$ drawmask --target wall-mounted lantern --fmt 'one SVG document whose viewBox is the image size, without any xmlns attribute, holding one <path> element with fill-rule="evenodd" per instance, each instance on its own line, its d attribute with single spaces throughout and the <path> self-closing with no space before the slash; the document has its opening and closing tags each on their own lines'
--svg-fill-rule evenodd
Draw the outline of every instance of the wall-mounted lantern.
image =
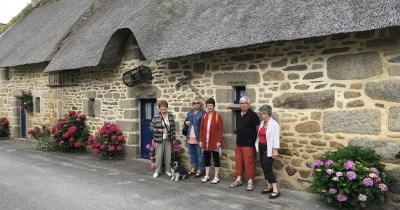
<svg viewBox="0 0 400 210">
<path fill-rule="evenodd" d="M 122 79 L 125 85 L 126 85 L 129 87 L 131 87 L 150 80 L 152 79 L 152 76 L 150 68 L 146 66 L 140 66 L 138 67 L 128 71 L 123 74 Z"/>
</svg>

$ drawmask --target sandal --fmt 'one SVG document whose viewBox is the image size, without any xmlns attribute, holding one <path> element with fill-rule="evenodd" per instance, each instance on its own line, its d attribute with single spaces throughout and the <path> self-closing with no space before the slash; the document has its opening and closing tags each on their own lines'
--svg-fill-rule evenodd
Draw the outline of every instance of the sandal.
<svg viewBox="0 0 400 210">
<path fill-rule="evenodd" d="M 220 178 L 215 177 L 214 178 L 211 182 L 211 184 L 218 184 L 220 180 L 218 179 Z"/>
<path fill-rule="evenodd" d="M 200 172 L 201 173 L 197 173 L 193 176 L 196 178 L 198 178 L 202 176 L 202 173 Z"/>
<path fill-rule="evenodd" d="M 261 194 L 267 194 L 272 192 L 273 191 L 272 188 L 265 188 L 262 192 L 261 190 Z"/>
<path fill-rule="evenodd" d="M 240 181 L 233 181 L 235 182 L 231 183 L 229 187 L 231 188 L 235 188 L 241 186 L 242 186 L 242 182 Z"/>
<path fill-rule="evenodd" d="M 203 179 L 201 179 L 202 184 L 203 183 L 205 183 L 209 181 L 210 179 L 210 177 L 206 176 L 205 175 Z"/>
<path fill-rule="evenodd" d="M 273 192 L 269 197 L 269 199 L 274 199 L 280 196 L 281 195 L 280 192 Z"/>
<path fill-rule="evenodd" d="M 253 182 L 248 182 L 246 190 L 249 191 L 253 191 L 254 190 L 254 186 Z"/>
<path fill-rule="evenodd" d="M 195 172 L 193 171 L 189 171 L 188 174 L 189 176 L 194 175 L 195 175 Z"/>
</svg>

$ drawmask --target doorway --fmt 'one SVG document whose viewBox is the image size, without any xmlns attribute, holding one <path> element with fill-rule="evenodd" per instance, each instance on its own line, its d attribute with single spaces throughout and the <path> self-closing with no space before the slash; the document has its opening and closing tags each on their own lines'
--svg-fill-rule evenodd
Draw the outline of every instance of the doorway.
<svg viewBox="0 0 400 210">
<path fill-rule="evenodd" d="M 141 158 L 148 159 L 149 159 L 149 151 L 146 147 L 147 144 L 151 144 L 152 138 L 153 140 L 153 134 L 150 130 L 149 127 L 153 117 L 154 117 L 156 109 L 156 99 L 142 99 L 140 102 L 140 108 L 141 128 Z"/>
</svg>

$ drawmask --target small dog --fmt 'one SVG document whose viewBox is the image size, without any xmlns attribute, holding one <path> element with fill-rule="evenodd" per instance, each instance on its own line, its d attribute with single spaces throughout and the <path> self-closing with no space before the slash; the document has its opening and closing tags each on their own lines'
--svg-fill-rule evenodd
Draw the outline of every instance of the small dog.
<svg viewBox="0 0 400 210">
<path fill-rule="evenodd" d="M 188 176 L 187 172 L 181 165 L 178 161 L 174 161 L 172 162 L 171 163 L 171 171 L 172 175 L 171 180 L 174 181 L 178 181 L 179 179 L 184 180 Z"/>
</svg>

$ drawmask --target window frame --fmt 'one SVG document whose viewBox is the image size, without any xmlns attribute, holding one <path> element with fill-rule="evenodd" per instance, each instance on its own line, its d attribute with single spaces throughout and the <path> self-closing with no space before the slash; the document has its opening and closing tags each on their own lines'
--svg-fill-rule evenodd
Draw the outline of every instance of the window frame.
<svg viewBox="0 0 400 210">
<path fill-rule="evenodd" d="M 49 73 L 48 86 L 53 87 L 58 87 L 73 86 L 77 85 L 78 71 L 76 70 L 69 70 L 67 71 L 62 71 L 53 73 Z"/>
</svg>

